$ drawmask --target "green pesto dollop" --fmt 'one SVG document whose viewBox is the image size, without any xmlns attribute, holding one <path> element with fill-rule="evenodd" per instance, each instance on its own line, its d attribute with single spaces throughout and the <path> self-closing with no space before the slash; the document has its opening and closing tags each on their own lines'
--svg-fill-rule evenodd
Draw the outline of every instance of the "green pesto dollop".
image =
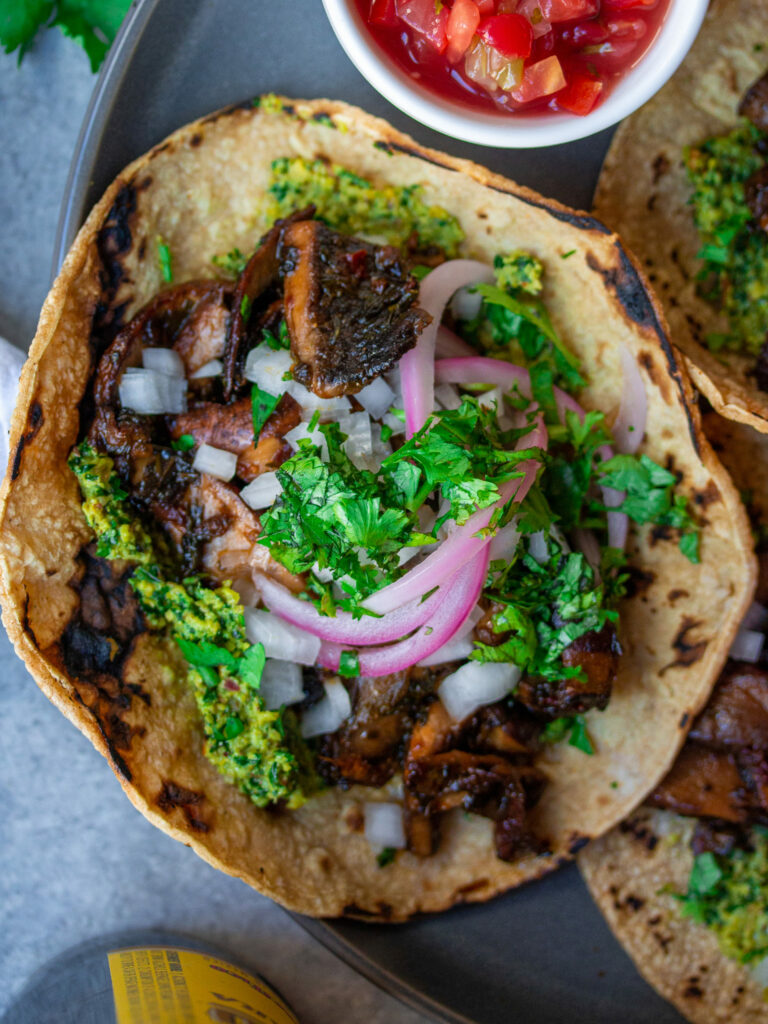
<svg viewBox="0 0 768 1024">
<path fill-rule="evenodd" d="M 127 504 L 127 495 L 110 459 L 83 443 L 73 451 L 68 462 L 82 489 L 84 515 L 97 537 L 97 554 L 108 559 L 125 559 L 137 563 L 130 581 L 150 628 L 177 643 L 187 662 L 187 680 L 193 690 L 205 733 L 204 753 L 214 766 L 260 807 L 283 801 L 289 808 L 297 808 L 318 787 L 309 752 L 300 737 L 295 715 L 284 710 L 267 710 L 258 692 L 264 661 L 264 646 L 247 642 L 242 604 L 236 592 L 230 586 L 208 587 L 198 575 L 177 581 L 170 578 L 174 567 L 158 553 L 158 546 Z"/>
<path fill-rule="evenodd" d="M 745 196 L 745 185 L 749 178 L 765 164 L 765 158 L 755 147 L 766 136 L 751 123 L 744 123 L 727 135 L 714 137 L 697 146 L 685 150 L 685 161 L 688 177 L 693 189 L 691 200 L 696 226 L 703 241 L 699 256 L 704 262 L 699 278 L 699 291 L 728 317 L 729 329 L 727 333 L 711 333 L 705 340 L 713 351 L 723 348 L 757 356 L 764 342 L 768 328 L 768 234 L 755 226 Z"/>
<path fill-rule="evenodd" d="M 734 849 L 729 855 L 701 854 L 695 858 L 686 893 L 680 896 L 683 916 L 692 918 L 710 928 L 715 934 L 722 952 L 728 957 L 745 964 L 760 960 L 768 955 L 768 834 L 768 830 L 756 826 L 751 835 L 751 849 Z"/>
<path fill-rule="evenodd" d="M 84 500 L 82 507 L 87 523 L 97 536 L 97 556 L 112 559 L 124 559 L 141 564 L 150 564 L 156 560 L 152 538 L 137 519 L 126 509 L 125 502 L 127 495 L 110 459 L 98 454 L 87 444 L 83 444 L 73 450 L 69 458 L 69 467 L 77 477 Z"/>
<path fill-rule="evenodd" d="M 271 200 L 267 215 L 273 220 L 285 216 L 310 204 L 315 204 L 318 217 L 342 233 L 386 240 L 389 244 L 402 247 L 416 236 L 416 249 L 424 250 L 438 248 L 449 258 L 455 256 L 464 235 L 457 218 L 438 205 L 429 205 L 422 199 L 423 189 L 417 184 L 405 186 L 385 185 L 379 188 L 342 166 L 328 164 L 321 160 L 285 157 L 273 161 L 269 189 Z"/>
</svg>

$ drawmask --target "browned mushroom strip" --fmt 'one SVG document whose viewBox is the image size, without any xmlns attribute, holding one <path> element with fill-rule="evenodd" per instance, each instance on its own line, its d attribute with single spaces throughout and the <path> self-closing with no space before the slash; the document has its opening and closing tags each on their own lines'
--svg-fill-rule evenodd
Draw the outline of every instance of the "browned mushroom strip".
<svg viewBox="0 0 768 1024">
<path fill-rule="evenodd" d="M 674 811 L 681 814 L 715 818 L 731 822 L 746 822 L 749 818 L 752 807 L 749 794 L 732 755 L 711 750 L 694 743 L 687 743 L 667 776 L 647 801 L 654 806 Z"/>
<path fill-rule="evenodd" d="M 278 280 L 278 248 L 283 228 L 295 221 L 310 218 L 314 215 L 314 207 L 310 206 L 283 220 L 278 220 L 261 240 L 258 247 L 241 274 L 235 289 L 225 348 L 223 377 L 225 400 L 230 400 L 243 382 L 242 371 L 247 350 L 260 340 L 260 319 L 255 308 L 257 303 L 263 296 L 268 295 Z M 272 306 L 269 302 L 266 311 L 268 318 Z M 275 296 L 270 296 L 273 304 Z"/>
<path fill-rule="evenodd" d="M 294 377 L 320 396 L 328 398 L 356 392 L 394 364 L 415 344 L 420 332 L 430 321 L 429 315 L 416 307 L 419 287 L 394 248 L 376 246 L 338 234 L 317 221 L 303 221 L 284 228 L 279 254 L 284 283 L 284 311 L 295 360 Z"/>
<path fill-rule="evenodd" d="M 742 98 L 738 108 L 738 113 L 746 117 L 761 130 L 768 132 L 768 72 L 751 85 Z"/>
<path fill-rule="evenodd" d="M 696 719 L 689 734 L 689 739 L 722 750 L 745 747 L 757 747 L 768 751 L 768 672 L 750 664 L 730 662 L 721 676 L 705 709 Z"/>
</svg>

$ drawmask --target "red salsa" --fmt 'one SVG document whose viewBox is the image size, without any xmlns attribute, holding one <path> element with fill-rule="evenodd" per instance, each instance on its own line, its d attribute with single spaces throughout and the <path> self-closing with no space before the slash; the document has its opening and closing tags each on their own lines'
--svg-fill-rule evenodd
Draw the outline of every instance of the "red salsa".
<svg viewBox="0 0 768 1024">
<path fill-rule="evenodd" d="M 517 112 L 563 111 L 583 116 L 593 110 L 651 47 L 672 0 L 354 0 L 371 35 L 387 56 L 409 75 L 434 92 L 478 109 Z"/>
</svg>

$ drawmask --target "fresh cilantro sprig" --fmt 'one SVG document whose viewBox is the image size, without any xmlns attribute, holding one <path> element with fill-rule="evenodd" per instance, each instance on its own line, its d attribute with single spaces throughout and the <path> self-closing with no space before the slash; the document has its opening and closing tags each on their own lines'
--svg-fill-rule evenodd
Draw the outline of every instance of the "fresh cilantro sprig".
<svg viewBox="0 0 768 1024">
<path fill-rule="evenodd" d="M 279 403 L 281 396 L 272 394 L 263 390 L 254 384 L 252 388 L 252 414 L 254 437 L 254 441 L 257 445 L 260 433 L 267 421 L 274 411 Z"/>
<path fill-rule="evenodd" d="M 52 0 L 0 0 L 0 43 L 8 54 L 18 49 L 19 64 L 31 47 L 40 29 L 59 27 L 64 34 L 79 43 L 85 51 L 90 61 L 92 72 L 98 70 L 115 36 L 130 5 L 131 0 Z"/>
<path fill-rule="evenodd" d="M 585 716 L 579 714 L 574 716 L 566 716 L 555 719 L 545 725 L 541 734 L 541 741 L 547 743 L 558 743 L 568 737 L 568 744 L 580 750 L 587 755 L 593 755 L 595 751 L 594 745 L 587 728 Z"/>
</svg>

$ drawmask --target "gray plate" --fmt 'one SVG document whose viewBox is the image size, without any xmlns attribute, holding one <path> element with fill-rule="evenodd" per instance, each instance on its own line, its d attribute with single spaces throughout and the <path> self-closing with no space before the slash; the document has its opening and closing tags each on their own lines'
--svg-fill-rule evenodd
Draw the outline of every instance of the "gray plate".
<svg viewBox="0 0 768 1024">
<path fill-rule="evenodd" d="M 299 97 L 323 96 L 347 100 L 383 117 L 426 144 L 475 160 L 573 206 L 588 208 L 610 131 L 567 146 L 515 152 L 480 148 L 445 138 L 411 121 L 383 100 L 357 73 L 334 38 L 318 0 L 144 0 L 132 9 L 99 79 L 81 132 L 62 211 L 55 257 L 57 269 L 88 210 L 121 168 L 181 124 L 226 105 L 268 90 Z M 680 1024 L 682 1018 L 647 987 L 613 939 L 572 866 L 547 879 L 481 906 L 467 907 L 400 926 L 376 926 L 350 922 L 299 921 L 324 944 L 391 993 L 443 1021 L 506 1024 L 512 1019 L 528 1024 Z"/>
</svg>

